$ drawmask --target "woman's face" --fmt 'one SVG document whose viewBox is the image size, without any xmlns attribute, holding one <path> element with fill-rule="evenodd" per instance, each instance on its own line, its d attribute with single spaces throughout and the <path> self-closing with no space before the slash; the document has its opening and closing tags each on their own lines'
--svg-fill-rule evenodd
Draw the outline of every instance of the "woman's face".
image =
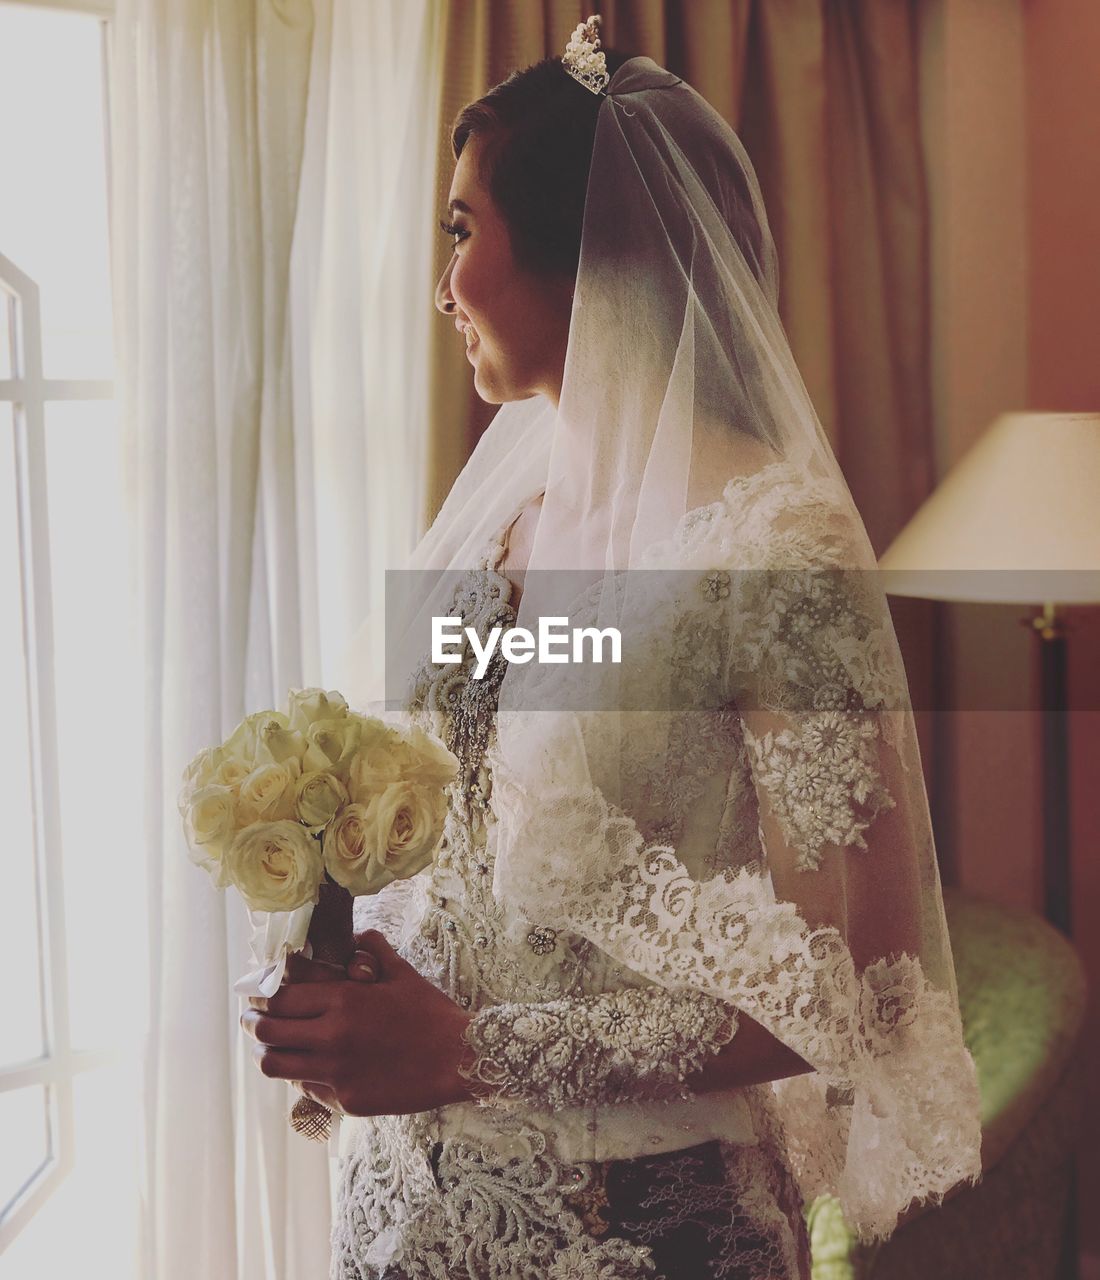
<svg viewBox="0 0 1100 1280">
<path fill-rule="evenodd" d="M 436 307 L 452 317 L 467 344 L 467 354 L 473 365 L 475 390 L 485 402 L 499 404 L 545 394 L 556 404 L 560 396 L 572 300 L 572 279 L 546 279 L 519 266 L 513 256 L 509 229 L 479 178 L 478 165 L 482 142 L 477 135 L 470 136 L 456 165 L 449 195 L 449 218 L 455 241 L 453 255 L 435 290 Z"/>
</svg>

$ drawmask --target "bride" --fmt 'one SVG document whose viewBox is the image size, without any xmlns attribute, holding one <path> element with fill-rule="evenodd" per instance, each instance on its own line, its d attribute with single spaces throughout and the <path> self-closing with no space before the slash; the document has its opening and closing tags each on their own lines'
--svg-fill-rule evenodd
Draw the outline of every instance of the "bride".
<svg viewBox="0 0 1100 1280">
<path fill-rule="evenodd" d="M 387 617 L 387 687 L 404 713 L 442 737 L 461 763 L 435 865 L 357 904 L 359 956 L 346 975 L 300 959 L 270 1006 L 243 1015 L 265 1074 L 292 1080 L 344 1115 L 331 1275 L 342 1280 L 487 1277 L 793 1280 L 810 1276 L 803 1205 L 822 1192 L 839 1196 L 849 1222 L 866 1240 L 886 1236 L 912 1202 L 934 1201 L 979 1171 L 978 1089 L 962 1038 L 924 786 L 904 671 L 867 536 L 803 386 L 778 317 L 776 257 L 756 177 L 738 137 L 691 87 L 650 60 L 601 51 L 595 18 L 577 28 L 566 52 L 513 75 L 459 115 L 452 134 L 456 163 L 444 228 L 455 243 L 435 301 L 464 337 L 478 394 L 501 406 L 411 559 L 412 599 Z M 620 665 L 493 662 L 478 681 L 469 649 L 457 665 L 430 662 L 427 622 L 451 614 L 480 633 L 564 613 L 622 633 Z"/>
</svg>

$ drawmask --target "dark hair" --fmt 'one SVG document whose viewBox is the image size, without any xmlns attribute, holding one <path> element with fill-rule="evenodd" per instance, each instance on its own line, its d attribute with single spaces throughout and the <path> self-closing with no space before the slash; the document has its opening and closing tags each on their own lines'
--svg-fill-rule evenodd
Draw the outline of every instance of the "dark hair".
<svg viewBox="0 0 1100 1280">
<path fill-rule="evenodd" d="M 598 112 L 603 99 L 573 79 L 565 70 L 559 57 L 551 57 L 515 72 L 459 113 L 452 128 L 451 145 L 457 161 L 471 135 L 484 140 L 479 175 L 510 229 L 513 252 L 519 265 L 540 275 L 577 275 L 584 207 Z M 631 55 L 604 47 L 608 73 L 613 74 Z"/>
</svg>

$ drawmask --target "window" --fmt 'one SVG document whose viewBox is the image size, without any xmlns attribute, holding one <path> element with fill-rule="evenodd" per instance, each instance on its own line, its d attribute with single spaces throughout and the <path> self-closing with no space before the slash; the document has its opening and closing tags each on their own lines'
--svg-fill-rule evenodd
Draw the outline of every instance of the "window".
<svg viewBox="0 0 1100 1280">
<path fill-rule="evenodd" d="M 104 7 L 87 2 L 70 6 L 0 3 L 0 449 L 0 696 L 7 719 L 0 758 L 0 809 L 6 820 L 0 868 L 0 955 L 5 991 L 0 1050 L 0 1275 L 79 1274 L 88 1255 L 105 1275 L 131 1277 L 137 1226 L 136 1121 L 141 1112 L 136 1058 L 145 1009 L 142 965 L 126 942 L 142 912 L 141 860 L 112 821 L 111 807 L 125 804 L 125 753 L 139 748 L 121 463 L 115 426 L 109 254 Z"/>
</svg>

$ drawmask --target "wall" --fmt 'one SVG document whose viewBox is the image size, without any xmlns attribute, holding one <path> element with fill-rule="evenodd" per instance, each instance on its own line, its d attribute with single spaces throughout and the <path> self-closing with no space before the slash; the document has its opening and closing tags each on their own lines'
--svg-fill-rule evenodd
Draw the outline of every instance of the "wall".
<svg viewBox="0 0 1100 1280">
<path fill-rule="evenodd" d="M 1019 408 L 1100 411 L 1100 75 L 1100 5 L 1093 0 L 928 0 L 921 8 L 922 124 L 930 182 L 933 279 L 933 371 L 938 471 L 942 476 L 999 412 Z M 959 884 L 1001 902 L 1041 907 L 1041 761 L 1038 716 L 1024 711 L 962 709 L 939 715 L 937 748 L 950 762 L 939 774 L 937 839 Z M 1033 642 L 1011 608 L 952 607 L 947 610 L 953 655 L 954 704 L 1010 702 L 1037 677 Z M 1075 935 L 1095 992 L 1100 984 L 1100 712 L 1078 710 L 1071 722 Z M 1100 1222 L 1089 1209 L 1100 1195 L 1100 1086 L 1094 1086 L 1080 1171 L 1081 1237 L 1086 1276 L 1100 1275 Z M 1100 708 L 1100 610 L 1080 611 L 1071 634 L 1071 700 Z M 1100 1077 L 1100 1019 L 1094 997 L 1086 1031 L 1094 1078 Z"/>
</svg>

